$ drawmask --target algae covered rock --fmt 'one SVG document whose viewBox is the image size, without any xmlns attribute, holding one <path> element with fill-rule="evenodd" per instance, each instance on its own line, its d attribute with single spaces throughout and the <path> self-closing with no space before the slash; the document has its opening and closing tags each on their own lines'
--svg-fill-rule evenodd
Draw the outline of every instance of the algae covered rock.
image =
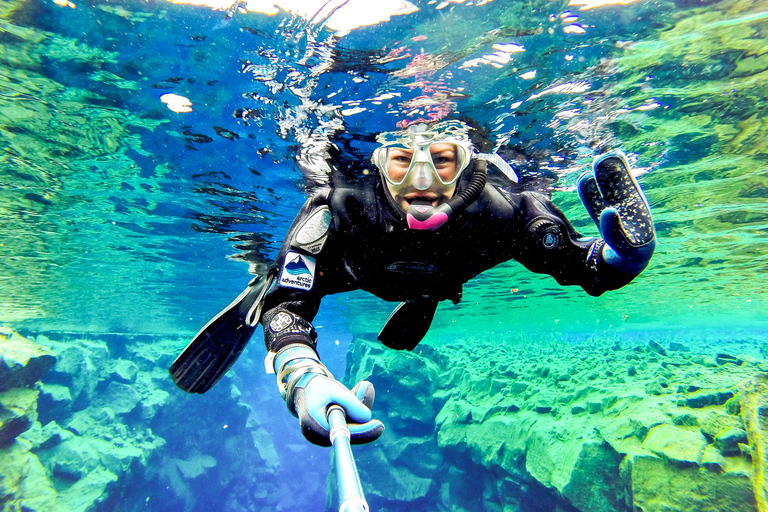
<svg viewBox="0 0 768 512">
<path fill-rule="evenodd" d="M 688 430 L 669 424 L 661 424 L 651 429 L 643 443 L 643 448 L 674 464 L 685 466 L 697 466 L 708 443 L 699 430 Z"/>
<path fill-rule="evenodd" d="M 557 346 L 558 365 L 543 347 L 518 349 L 473 341 L 471 353 L 484 353 L 482 361 L 472 359 L 463 344 L 432 346 L 428 350 L 406 354 L 385 349 L 373 342 L 357 340 L 347 363 L 351 380 L 366 378 L 376 383 L 377 397 L 375 408 L 388 428 L 390 416 L 398 422 L 375 443 L 355 451 L 367 495 L 375 496 L 370 505 L 381 505 L 383 510 L 461 510 L 470 512 L 487 510 L 652 511 L 756 511 L 756 501 L 751 479 L 756 451 L 739 416 L 732 415 L 738 383 L 760 369 L 745 356 L 742 365 L 711 366 L 652 348 L 630 349 L 631 344 L 599 343 L 592 339 L 589 346 Z M 637 370 L 628 382 L 616 378 L 629 359 Z M 569 379 L 551 378 L 557 367 L 570 367 Z M 687 341 L 685 355 L 711 348 Z M 432 483 L 419 480 L 437 463 L 441 470 L 431 473 Z M 655 383 L 662 392 L 645 391 L 647 384 Z M 409 431 L 400 425 L 417 424 L 419 430 Z M 443 404 L 434 417 L 428 417 L 435 405 Z M 408 367 L 417 371 L 405 376 Z M 419 447 L 409 454 L 408 446 Z"/>
<path fill-rule="evenodd" d="M 34 444 L 20 437 L 27 432 L 40 432 L 37 413 L 39 390 L 34 386 L 40 386 L 38 381 L 55 362 L 55 357 L 51 350 L 8 329 L 0 327 L 0 506 L 9 511 L 20 510 L 39 512 L 56 510 L 57 492 L 38 458 L 33 452 Z"/>
<path fill-rule="evenodd" d="M 20 510 L 26 510 L 32 512 L 47 512 L 56 510 L 57 500 L 57 492 L 38 458 L 30 451 L 31 444 L 23 442 L 18 442 L 6 447 L 0 447 L 0 506 L 9 511 Z"/>
<path fill-rule="evenodd" d="M 56 361 L 54 353 L 45 346 L 33 342 L 9 329 L 0 326 L 0 391 L 14 388 L 31 387 L 51 368 Z"/>
<path fill-rule="evenodd" d="M 740 385 L 740 393 L 743 397 L 741 410 L 741 414 L 748 437 L 754 468 L 754 490 L 756 501 L 761 512 L 768 509 L 768 375 L 762 373 L 750 379 L 742 381 Z"/>
<path fill-rule="evenodd" d="M 755 501 L 748 472 L 738 471 L 723 474 L 711 471 L 702 471 L 695 466 L 682 467 L 668 464 L 663 457 L 643 455 L 629 455 L 623 463 L 625 475 L 630 483 L 633 502 L 640 510 L 655 511 L 668 510 L 698 512 L 720 512 L 725 510 L 740 512 L 754 512 L 756 508 Z"/>
<path fill-rule="evenodd" d="M 15 438 L 28 429 L 37 418 L 37 405 L 38 391 L 33 389 L 28 389 L 18 388 L 3 392 L 0 392 L 0 446 L 5 446 L 14 442 Z"/>
</svg>

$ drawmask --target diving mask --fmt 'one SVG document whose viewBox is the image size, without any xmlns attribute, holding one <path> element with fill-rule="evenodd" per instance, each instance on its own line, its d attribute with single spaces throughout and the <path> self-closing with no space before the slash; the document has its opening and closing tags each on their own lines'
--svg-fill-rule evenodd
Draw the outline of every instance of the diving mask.
<svg viewBox="0 0 768 512">
<path fill-rule="evenodd" d="M 413 125 L 401 131 L 383 133 L 376 137 L 381 146 L 374 151 L 372 159 L 386 181 L 394 195 L 399 195 L 411 190 L 418 191 L 432 190 L 441 192 L 451 188 L 458 180 L 462 172 L 468 167 L 473 155 L 473 148 L 468 136 L 468 130 L 464 124 L 456 121 L 446 121 L 429 126 L 425 124 Z"/>
</svg>

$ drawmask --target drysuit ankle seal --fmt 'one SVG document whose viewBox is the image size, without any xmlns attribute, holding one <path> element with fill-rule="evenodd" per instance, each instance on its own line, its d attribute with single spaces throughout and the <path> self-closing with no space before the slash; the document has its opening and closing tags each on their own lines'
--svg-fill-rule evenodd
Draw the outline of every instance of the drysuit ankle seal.
<svg viewBox="0 0 768 512">
<path fill-rule="evenodd" d="M 476 159 L 474 165 L 474 171 L 472 179 L 466 189 L 446 202 L 434 207 L 428 200 L 416 200 L 411 203 L 406 213 L 407 224 L 410 229 L 435 231 L 449 220 L 454 213 L 462 211 L 479 197 L 487 181 L 487 164 L 485 160 Z"/>
</svg>

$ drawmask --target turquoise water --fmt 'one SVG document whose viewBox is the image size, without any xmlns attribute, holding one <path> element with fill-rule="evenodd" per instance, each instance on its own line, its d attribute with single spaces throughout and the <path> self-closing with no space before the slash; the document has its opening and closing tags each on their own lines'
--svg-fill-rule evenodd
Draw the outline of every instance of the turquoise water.
<svg viewBox="0 0 768 512">
<path fill-rule="evenodd" d="M 657 333 L 706 337 L 761 336 L 766 327 L 768 254 L 768 1 L 462 1 L 297 3 L 302 12 L 257 12 L 260 2 L 207 2 L 33 0 L 0 2 L 0 323 L 32 337 L 42 334 L 56 340 L 71 336 L 114 341 L 141 334 L 169 338 L 168 357 L 272 261 L 307 191 L 333 178 L 321 171 L 303 172 L 295 161 L 319 155 L 330 137 L 342 148 L 342 173 L 357 178 L 373 170 L 368 161 L 376 131 L 392 129 L 396 121 L 452 113 L 471 116 L 486 127 L 522 177 L 550 182 L 554 201 L 585 236 L 596 233 L 574 190 L 575 180 L 597 154 L 620 147 L 629 155 L 654 212 L 659 245 L 648 269 L 628 287 L 594 298 L 508 262 L 467 283 L 462 304 L 441 304 L 427 342 L 461 337 L 555 339 Z M 393 307 L 361 291 L 326 299 L 317 326 L 334 372 L 343 373 L 345 349 L 353 333 L 377 332 Z M 260 368 L 261 340 L 257 338 L 238 367 Z M 274 413 L 279 428 L 299 430 L 284 410 Z M 254 407 L 279 408 L 279 399 L 267 403 L 254 391 Z M 313 498 L 322 503 L 325 477 L 318 475 Z M 274 392 L 266 376 L 254 374 L 265 394 Z M 311 451 L 318 464 L 327 464 L 326 452 Z"/>
</svg>

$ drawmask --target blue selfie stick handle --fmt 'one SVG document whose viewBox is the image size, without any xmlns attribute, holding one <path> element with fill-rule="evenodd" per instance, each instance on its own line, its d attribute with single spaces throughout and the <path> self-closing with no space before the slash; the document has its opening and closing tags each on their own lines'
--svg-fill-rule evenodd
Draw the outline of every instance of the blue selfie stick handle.
<svg viewBox="0 0 768 512">
<path fill-rule="evenodd" d="M 337 405 L 332 405 L 328 411 L 328 419 L 330 426 L 330 437 L 335 458 L 336 477 L 340 502 L 339 512 L 369 512 L 368 505 L 364 497 L 360 480 L 352 453 L 350 441 L 350 432 L 346 422 L 346 415 L 343 408 Z"/>
</svg>

